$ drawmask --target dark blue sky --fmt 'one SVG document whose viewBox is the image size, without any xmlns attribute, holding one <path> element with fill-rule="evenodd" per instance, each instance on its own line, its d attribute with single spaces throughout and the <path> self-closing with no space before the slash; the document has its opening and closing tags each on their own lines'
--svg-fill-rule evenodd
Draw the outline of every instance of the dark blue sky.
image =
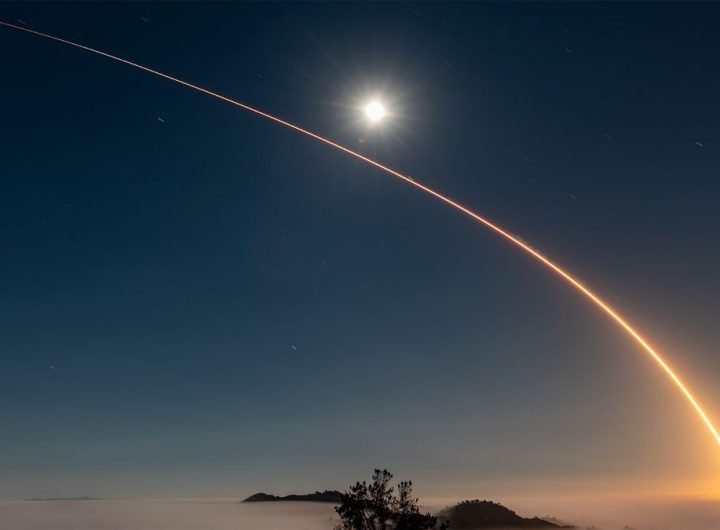
<svg viewBox="0 0 720 530">
<path fill-rule="evenodd" d="M 7 29 L 0 30 L 0 106 L 0 350 L 1 496 L 11 497 L 55 495 L 199 495 L 344 486 L 376 465 L 389 467 L 438 495 L 481 494 L 501 482 L 693 480 L 720 468 L 710 436 L 654 365 L 604 317 L 557 279 L 481 227 L 394 179 L 296 133 L 200 94 L 88 53 Z M 480 211 L 567 266 L 625 312 L 672 360 L 716 419 L 720 419 L 718 335 L 720 248 L 720 96 L 720 6 L 667 4 L 350 5 L 322 4 L 2 4 L 0 18 L 93 46 L 199 84 L 302 125 L 399 169 Z M 381 129 L 368 129 L 354 108 L 368 93 L 383 93 L 394 116 Z"/>
</svg>

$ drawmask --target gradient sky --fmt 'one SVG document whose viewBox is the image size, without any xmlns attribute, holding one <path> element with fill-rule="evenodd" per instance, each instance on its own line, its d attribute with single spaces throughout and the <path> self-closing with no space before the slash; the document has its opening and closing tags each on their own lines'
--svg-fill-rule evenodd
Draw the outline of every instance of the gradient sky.
<svg viewBox="0 0 720 530">
<path fill-rule="evenodd" d="M 523 254 L 455 212 L 382 173 L 305 137 L 205 96 L 91 54 L 2 28 L 0 102 L 0 359 L 0 497 L 92 495 L 107 496 L 239 495 L 261 490 L 280 492 L 345 486 L 380 465 L 416 482 L 420 493 L 439 496 L 483 496 L 504 491 L 652 491 L 719 494 L 720 451 L 687 404 L 651 361 L 597 310 Z M 507 5 L 135 4 L 1 4 L 0 18 L 87 44 L 194 82 L 307 127 L 412 175 L 487 215 L 578 274 L 639 326 L 679 370 L 716 421 L 720 421 L 718 332 L 720 249 L 720 72 L 720 4 L 511 4 Z M 356 105 L 372 94 L 383 93 L 394 116 L 380 129 L 370 129 L 357 117 Z"/>
</svg>

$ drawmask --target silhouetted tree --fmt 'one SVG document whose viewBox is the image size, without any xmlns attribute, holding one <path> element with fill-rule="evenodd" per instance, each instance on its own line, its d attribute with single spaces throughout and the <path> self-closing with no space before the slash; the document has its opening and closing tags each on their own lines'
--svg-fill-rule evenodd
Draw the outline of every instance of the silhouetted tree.
<svg viewBox="0 0 720 530">
<path fill-rule="evenodd" d="M 435 529 L 437 525 L 437 518 L 428 513 L 421 513 L 418 506 L 418 499 L 413 496 L 411 481 L 400 482 L 397 486 L 397 494 L 394 494 L 394 489 L 390 484 L 393 475 L 386 470 L 376 469 L 373 474 L 371 483 L 358 482 L 342 495 L 340 507 L 335 508 L 342 521 L 334 530 L 428 530 Z M 446 530 L 449 526 L 443 523 L 438 530 Z"/>
</svg>

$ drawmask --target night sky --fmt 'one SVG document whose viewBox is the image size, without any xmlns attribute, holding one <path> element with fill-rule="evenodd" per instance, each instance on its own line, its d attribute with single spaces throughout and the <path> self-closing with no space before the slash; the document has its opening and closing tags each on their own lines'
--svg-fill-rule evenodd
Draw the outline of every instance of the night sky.
<svg viewBox="0 0 720 530">
<path fill-rule="evenodd" d="M 549 272 L 481 226 L 394 178 L 300 134 L 206 96 L 99 56 L 0 27 L 0 497 L 229 495 L 343 487 L 380 465 L 416 482 L 420 494 L 475 497 L 509 488 L 575 490 L 582 487 L 617 490 L 650 484 L 667 491 L 696 491 L 720 471 L 717 446 L 692 410 L 654 363 L 610 321 Z M 1 4 L 0 19 L 64 37 L 158 69 L 285 118 L 386 163 L 470 206 L 565 265 L 624 312 L 675 365 L 711 414 L 719 422 L 720 206 L 720 4 L 316 4 Z M 368 127 L 356 107 L 379 93 L 393 115 L 380 127 Z"/>
</svg>

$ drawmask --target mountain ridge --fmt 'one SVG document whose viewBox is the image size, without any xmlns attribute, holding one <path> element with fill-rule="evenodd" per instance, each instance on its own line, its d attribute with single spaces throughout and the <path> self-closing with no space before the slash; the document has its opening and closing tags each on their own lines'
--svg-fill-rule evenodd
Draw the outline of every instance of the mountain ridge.
<svg viewBox="0 0 720 530">
<path fill-rule="evenodd" d="M 536 517 L 528 518 L 523 517 L 501 504 L 492 501 L 475 499 L 465 501 L 445 509 L 438 513 L 438 521 L 443 522 L 448 522 L 452 529 L 476 530 L 485 529 L 515 529 L 526 528 L 549 529 L 571 529 L 575 526 L 560 524 Z"/>
<path fill-rule="evenodd" d="M 307 494 L 294 494 L 283 496 L 278 496 L 261 492 L 252 495 L 241 501 L 242 503 L 261 502 L 285 502 L 289 501 L 300 502 L 322 502 L 340 504 L 342 493 L 336 490 L 326 490 Z"/>
</svg>

